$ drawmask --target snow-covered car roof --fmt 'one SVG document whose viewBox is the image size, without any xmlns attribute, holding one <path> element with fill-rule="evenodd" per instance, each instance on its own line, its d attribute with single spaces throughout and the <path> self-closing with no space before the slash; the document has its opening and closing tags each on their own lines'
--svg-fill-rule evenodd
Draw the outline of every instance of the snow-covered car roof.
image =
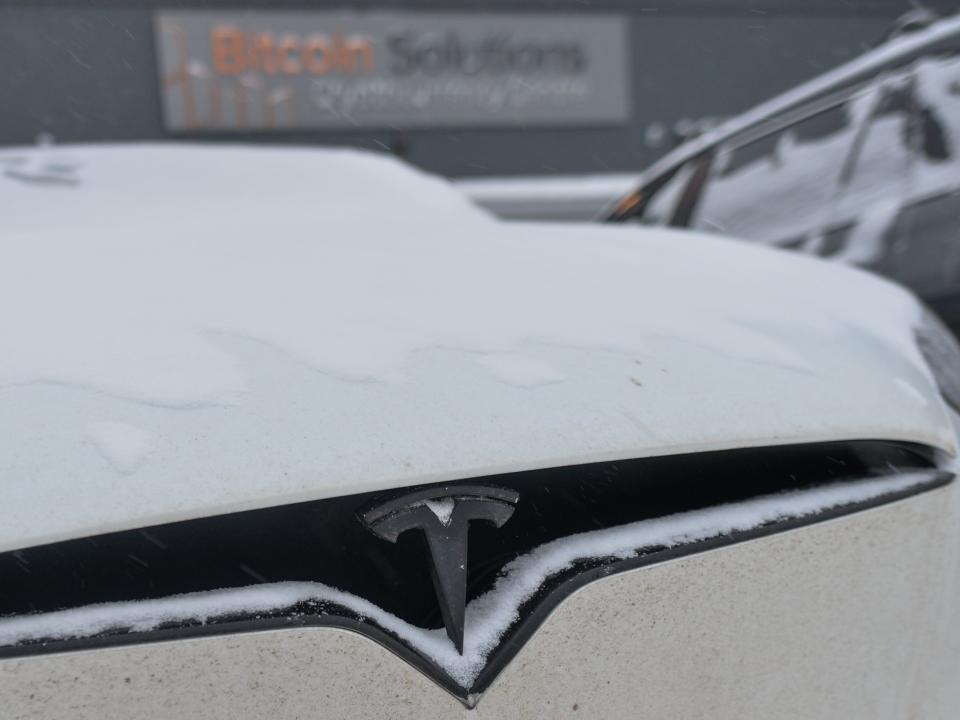
<svg viewBox="0 0 960 720">
<path fill-rule="evenodd" d="M 248 508 L 518 470 L 725 448 L 849 439 L 914 441 L 953 450 L 945 411 L 911 334 L 921 309 L 907 292 L 860 272 L 711 237 L 656 229 L 502 223 L 487 216 L 446 183 L 385 157 L 355 151 L 168 144 L 11 149 L 0 152 L 0 399 L 0 550 Z"/>
</svg>

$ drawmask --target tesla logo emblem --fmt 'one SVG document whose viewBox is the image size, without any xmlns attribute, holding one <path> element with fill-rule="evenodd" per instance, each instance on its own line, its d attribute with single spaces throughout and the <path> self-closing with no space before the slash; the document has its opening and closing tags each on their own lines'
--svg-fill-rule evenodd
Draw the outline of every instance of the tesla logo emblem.
<svg viewBox="0 0 960 720">
<path fill-rule="evenodd" d="M 447 634 L 462 655 L 463 649 L 465 614 L 469 524 L 473 521 L 486 521 L 499 528 L 512 516 L 519 494 L 511 490 L 485 486 L 451 486 L 415 492 L 389 501 L 368 510 L 362 516 L 363 523 L 377 536 L 393 543 L 406 531 L 416 529 L 424 533 L 432 561 L 432 577 Z"/>
</svg>

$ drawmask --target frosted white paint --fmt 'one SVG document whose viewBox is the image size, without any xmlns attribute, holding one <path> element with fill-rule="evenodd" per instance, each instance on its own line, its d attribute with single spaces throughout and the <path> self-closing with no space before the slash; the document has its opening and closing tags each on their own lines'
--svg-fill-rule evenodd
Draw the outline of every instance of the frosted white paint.
<svg viewBox="0 0 960 720">
<path fill-rule="evenodd" d="M 108 462 L 122 474 L 129 474 L 135 472 L 147 458 L 152 448 L 152 439 L 150 434 L 136 427 L 121 422 L 98 422 L 90 425 L 87 430 L 87 436 Z"/>
<path fill-rule="evenodd" d="M 919 306 L 904 290 L 856 271 L 695 234 L 621 227 L 508 224 L 489 218 L 446 183 L 384 157 L 353 151 L 169 144 L 0 150 L 0 158 L 17 173 L 0 175 L 4 208 L 0 239 L 0 551 L 117 530 L 282 503 L 534 468 L 724 448 L 858 438 L 914 441 L 954 449 L 939 393 L 912 339 Z M 152 437 L 149 459 L 123 481 L 87 436 L 88 427 L 116 417 Z M 889 380 L 897 376 L 929 401 L 922 405 Z"/>
<path fill-rule="evenodd" d="M 503 634 L 516 621 L 519 608 L 552 576 L 584 560 L 607 557 L 628 558 L 649 547 L 671 547 L 748 529 L 779 520 L 807 516 L 818 512 L 908 489 L 930 479 L 930 473 L 912 473 L 789 492 L 575 535 L 548 543 L 508 564 L 491 590 L 467 605 L 463 655 L 458 653 L 443 630 L 428 630 L 411 625 L 362 598 L 319 583 L 286 582 L 174 596 L 165 599 L 95 605 L 45 614 L 0 618 L 0 646 L 31 640 L 86 637 L 121 627 L 143 632 L 167 623 L 207 620 L 234 614 L 249 615 L 292 607 L 303 602 L 316 600 L 336 603 L 374 621 L 441 665 L 460 684 L 468 688 Z"/>
</svg>

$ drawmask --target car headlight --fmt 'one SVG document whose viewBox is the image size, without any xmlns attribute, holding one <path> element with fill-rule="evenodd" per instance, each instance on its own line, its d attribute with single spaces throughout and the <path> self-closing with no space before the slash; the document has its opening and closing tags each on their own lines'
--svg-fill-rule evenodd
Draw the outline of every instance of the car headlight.
<svg viewBox="0 0 960 720">
<path fill-rule="evenodd" d="M 926 310 L 916 331 L 916 340 L 919 348 L 931 369 L 943 397 L 954 410 L 960 413 L 960 343 L 943 322 L 931 310 Z"/>
</svg>

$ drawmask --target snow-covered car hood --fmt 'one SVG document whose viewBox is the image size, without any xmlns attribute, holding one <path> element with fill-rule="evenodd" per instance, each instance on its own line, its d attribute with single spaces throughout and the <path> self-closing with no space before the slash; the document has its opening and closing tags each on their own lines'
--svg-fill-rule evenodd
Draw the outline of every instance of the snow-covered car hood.
<svg viewBox="0 0 960 720">
<path fill-rule="evenodd" d="M 271 149 L 171 145 L 13 149 L 0 152 L 0 484 L 0 550 L 261 506 L 525 469 L 725 448 L 850 439 L 914 441 L 954 451 L 947 414 L 912 336 L 921 308 L 906 291 L 857 271 L 696 234 L 602 226 L 509 225 L 488 217 L 445 183 L 381 156 L 345 150 Z"/>
</svg>

